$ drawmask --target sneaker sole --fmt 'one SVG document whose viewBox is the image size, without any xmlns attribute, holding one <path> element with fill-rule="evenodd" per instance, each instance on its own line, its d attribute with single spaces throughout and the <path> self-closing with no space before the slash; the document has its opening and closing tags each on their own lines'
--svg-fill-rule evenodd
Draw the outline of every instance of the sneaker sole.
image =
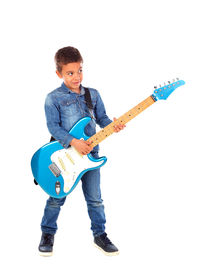
<svg viewBox="0 0 200 274">
<path fill-rule="evenodd" d="M 114 256 L 119 255 L 119 251 L 113 252 L 107 252 L 105 251 L 100 247 L 96 244 L 94 242 L 94 246 L 100 250 L 105 254 L 103 255 L 110 256 Z"/>
<path fill-rule="evenodd" d="M 39 250 L 39 255 L 45 257 L 49 257 L 53 255 L 53 252 L 40 252 Z"/>
</svg>

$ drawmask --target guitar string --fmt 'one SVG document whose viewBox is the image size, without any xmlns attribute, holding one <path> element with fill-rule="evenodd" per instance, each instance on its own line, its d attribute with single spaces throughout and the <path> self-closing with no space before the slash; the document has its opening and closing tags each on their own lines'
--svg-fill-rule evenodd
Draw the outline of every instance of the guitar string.
<svg viewBox="0 0 200 274">
<path fill-rule="evenodd" d="M 134 118 L 154 103 L 156 103 L 155 102 L 151 96 L 149 96 L 143 101 L 120 117 L 115 121 L 114 121 L 107 126 L 105 128 L 98 132 L 94 135 L 89 138 L 88 141 L 92 141 L 92 147 L 96 146 L 97 145 L 113 133 L 114 133 L 114 125 L 116 125 L 122 122 L 122 120 L 125 124 Z"/>
<path fill-rule="evenodd" d="M 148 97 L 148 98 L 139 104 L 117 119 L 117 121 L 112 122 L 112 123 L 102 130 L 93 136 L 95 136 L 95 139 L 100 139 L 97 137 L 104 139 L 108 136 L 105 135 L 112 134 L 114 130 L 113 128 L 113 125 L 115 125 L 121 122 L 125 122 L 126 123 L 134 118 L 144 110 L 152 104 L 154 103 L 153 99 L 150 97 Z M 102 135 L 103 133 L 103 138 L 102 138 L 101 134 Z M 93 137 L 92 135 L 91 139 Z M 106 132 L 107 134 L 104 133 Z"/>
</svg>

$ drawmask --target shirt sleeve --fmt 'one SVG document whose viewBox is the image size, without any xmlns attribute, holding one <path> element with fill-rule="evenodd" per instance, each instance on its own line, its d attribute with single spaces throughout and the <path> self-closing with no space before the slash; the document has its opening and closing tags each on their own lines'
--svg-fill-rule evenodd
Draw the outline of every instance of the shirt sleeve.
<svg viewBox="0 0 200 274">
<path fill-rule="evenodd" d="M 94 111 L 96 118 L 96 123 L 102 128 L 103 128 L 112 122 L 112 120 L 107 116 L 105 107 L 100 95 L 98 91 L 97 92 L 97 99 Z"/>
<path fill-rule="evenodd" d="M 67 148 L 74 137 L 71 135 L 70 135 L 68 131 L 64 129 L 61 125 L 59 107 L 53 99 L 51 95 L 49 95 L 51 94 L 47 95 L 45 102 L 45 111 L 47 126 L 50 133 L 57 141 L 61 143 L 62 146 Z"/>
</svg>

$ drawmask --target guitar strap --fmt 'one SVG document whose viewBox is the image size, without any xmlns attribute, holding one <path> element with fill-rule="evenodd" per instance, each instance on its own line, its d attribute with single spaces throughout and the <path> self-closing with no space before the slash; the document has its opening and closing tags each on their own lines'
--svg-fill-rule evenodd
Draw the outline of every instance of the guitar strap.
<svg viewBox="0 0 200 274">
<path fill-rule="evenodd" d="M 90 92 L 88 88 L 84 88 L 85 90 L 85 95 L 84 93 L 86 104 L 89 110 L 93 110 L 92 99 L 91 101 L 91 96 Z"/>
<path fill-rule="evenodd" d="M 94 114 L 93 111 L 94 108 L 92 103 L 91 96 L 90 92 L 88 88 L 84 88 L 85 90 L 85 95 L 84 93 L 86 104 L 87 106 L 91 116 L 91 118 L 95 120 Z"/>
</svg>

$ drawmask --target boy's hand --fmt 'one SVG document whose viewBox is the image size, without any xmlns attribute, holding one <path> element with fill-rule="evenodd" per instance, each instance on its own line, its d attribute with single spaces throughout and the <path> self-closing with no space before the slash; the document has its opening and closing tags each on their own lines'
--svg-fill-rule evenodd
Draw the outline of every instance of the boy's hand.
<svg viewBox="0 0 200 274">
<path fill-rule="evenodd" d="M 119 124 L 114 126 L 114 130 L 115 132 L 119 132 L 120 131 L 126 127 L 127 126 L 123 124 Z M 113 120 L 116 121 L 117 120 L 114 116 Z"/>
<path fill-rule="evenodd" d="M 85 155 L 86 155 L 91 152 L 93 148 L 89 145 L 93 142 L 86 141 L 84 140 L 80 140 L 75 138 L 71 141 L 70 145 L 74 147 L 80 154 Z"/>
</svg>

